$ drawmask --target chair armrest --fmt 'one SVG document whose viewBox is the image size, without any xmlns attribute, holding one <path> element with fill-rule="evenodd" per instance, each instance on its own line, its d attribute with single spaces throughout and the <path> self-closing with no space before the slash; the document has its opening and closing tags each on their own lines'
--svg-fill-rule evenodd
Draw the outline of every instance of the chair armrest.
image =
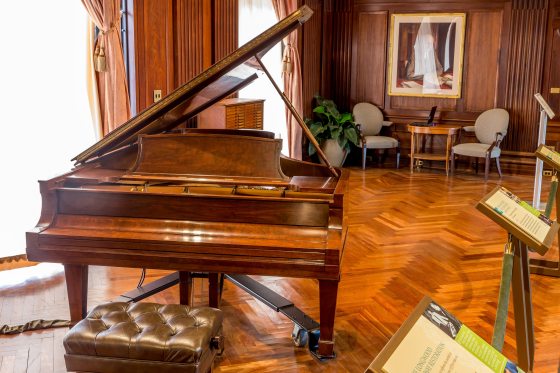
<svg viewBox="0 0 560 373">
<path fill-rule="evenodd" d="M 365 146 L 366 143 L 361 129 L 361 124 L 355 123 L 356 127 L 358 130 L 358 134 L 360 142 L 361 140 L 362 146 Z"/>
<path fill-rule="evenodd" d="M 494 141 L 486 151 L 487 154 L 491 154 L 492 150 L 496 147 L 500 148 L 499 147 L 499 143 L 500 145 L 501 140 L 499 141 Z"/>
<path fill-rule="evenodd" d="M 385 119 L 382 123 L 382 126 L 388 127 L 393 125 L 393 122 L 391 121 L 385 121 Z"/>
<path fill-rule="evenodd" d="M 475 132 L 475 126 L 466 126 L 462 128 L 465 132 Z"/>
<path fill-rule="evenodd" d="M 494 147 L 499 148 L 503 139 L 505 136 L 505 134 L 501 132 L 497 132 L 496 134 L 496 138 L 495 140 L 488 149 L 487 152 L 487 153 L 491 153 Z"/>
</svg>

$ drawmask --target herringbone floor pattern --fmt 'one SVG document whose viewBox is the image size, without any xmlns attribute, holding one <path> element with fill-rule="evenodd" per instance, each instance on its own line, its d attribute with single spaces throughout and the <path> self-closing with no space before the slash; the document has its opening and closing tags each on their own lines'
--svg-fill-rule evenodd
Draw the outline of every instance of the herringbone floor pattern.
<svg viewBox="0 0 560 373">
<path fill-rule="evenodd" d="M 226 283 L 222 306 L 225 313 L 226 350 L 223 356 L 217 359 L 215 372 L 363 372 L 423 296 L 430 295 L 486 340 L 491 340 L 501 268 L 501 259 L 506 233 L 474 208 L 476 202 L 496 185 L 496 176 L 485 185 L 481 176 L 466 174 L 448 178 L 440 173 L 422 172 L 411 174 L 407 170 L 369 169 L 365 171 L 352 169 L 348 208 L 349 235 L 343 260 L 335 329 L 337 358 L 324 364 L 314 360 L 305 349 L 293 347 L 290 335 L 293 325 L 289 320 L 271 310 L 231 284 Z M 45 280 L 30 282 L 26 285 L 0 290 L 0 324 L 17 324 L 33 319 L 68 318 L 64 280 L 60 274 Z M 64 372 L 62 340 L 65 330 L 59 329 L 0 338 L 0 372 Z M 536 372 L 550 373 L 557 372 L 560 358 L 560 279 L 532 275 L 536 344 Z M 135 269 L 93 267 L 90 271 L 90 306 L 111 299 L 136 285 L 140 271 Z M 290 299 L 305 312 L 318 320 L 318 285 L 312 280 L 277 278 L 261 278 L 264 283 Z M 500 182 L 526 200 L 532 196 L 532 178 L 528 176 L 505 176 Z M 511 308 L 504 353 L 515 360 L 515 338 Z M 170 289 L 149 299 L 158 302 L 178 302 L 178 289 Z M 196 304 L 203 304 L 206 300 L 202 280 L 196 280 Z M 166 272 L 148 271 L 148 282 Z"/>
</svg>

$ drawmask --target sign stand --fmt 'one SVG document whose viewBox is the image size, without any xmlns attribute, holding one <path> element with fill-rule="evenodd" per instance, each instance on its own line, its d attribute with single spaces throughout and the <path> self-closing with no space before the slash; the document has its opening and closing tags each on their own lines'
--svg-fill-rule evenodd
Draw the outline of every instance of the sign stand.
<svg viewBox="0 0 560 373">
<path fill-rule="evenodd" d="M 545 142 L 547 125 L 548 117 L 551 119 L 556 115 L 544 99 L 540 93 L 535 93 L 535 97 L 541 106 L 540 115 L 538 138 L 538 144 L 544 144 Z M 543 162 L 538 158 L 536 162 L 535 174 L 534 189 L 532 207 L 539 209 L 540 207 L 540 201 L 542 182 Z"/>
<path fill-rule="evenodd" d="M 518 364 L 521 368 L 527 372 L 533 371 L 535 346 L 533 316 L 531 296 L 530 273 L 528 261 L 528 246 L 513 235 L 512 240 L 512 245 L 514 252 L 512 275 L 512 283 L 511 287 L 513 300 Z"/>
<path fill-rule="evenodd" d="M 537 259 L 530 259 L 530 267 L 531 273 L 556 277 L 560 277 L 560 247 L 557 261 L 553 260 Z M 544 145 L 540 145 L 536 150 L 535 154 L 540 162 L 545 164 L 550 167 L 557 173 L 560 169 L 560 153 L 551 150 Z M 559 214 L 560 210 L 560 190 L 556 189 L 556 213 Z"/>
<path fill-rule="evenodd" d="M 477 204 L 478 209 L 507 231 L 511 236 L 511 242 L 514 256 L 513 261 L 511 288 L 514 306 L 514 314 L 518 360 L 518 364 L 525 372 L 533 371 L 535 345 L 533 319 L 528 251 L 533 250 L 542 255 L 546 253 L 559 229 L 558 222 L 548 221 L 544 215 L 535 216 L 535 211 L 530 211 L 531 207 L 502 187 L 497 187 Z M 533 223 L 524 225 L 524 219 L 516 219 L 522 214 L 528 219 L 533 219 Z M 536 232 L 533 228 L 540 223 L 541 233 Z"/>
</svg>

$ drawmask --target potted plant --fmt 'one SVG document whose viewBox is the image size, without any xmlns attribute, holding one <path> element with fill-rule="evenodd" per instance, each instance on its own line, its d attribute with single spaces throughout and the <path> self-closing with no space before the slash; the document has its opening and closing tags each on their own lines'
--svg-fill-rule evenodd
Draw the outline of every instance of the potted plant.
<svg viewBox="0 0 560 373">
<path fill-rule="evenodd" d="M 350 143 L 358 146 L 359 136 L 359 131 L 350 112 L 340 113 L 337 108 L 335 103 L 329 99 L 325 99 L 320 96 L 314 96 L 317 104 L 313 111 L 317 120 L 306 119 L 306 123 L 315 138 L 331 164 L 336 167 L 342 166 L 346 157 L 350 150 Z M 311 156 L 317 152 L 312 143 L 309 143 L 309 155 Z"/>
</svg>

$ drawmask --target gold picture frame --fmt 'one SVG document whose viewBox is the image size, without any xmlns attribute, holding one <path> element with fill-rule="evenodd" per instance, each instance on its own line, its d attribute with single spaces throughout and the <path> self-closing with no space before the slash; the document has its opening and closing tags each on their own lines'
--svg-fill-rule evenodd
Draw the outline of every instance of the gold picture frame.
<svg viewBox="0 0 560 373">
<path fill-rule="evenodd" d="M 461 87 L 466 13 L 412 13 L 410 14 L 393 14 L 391 19 L 388 85 L 388 94 L 392 96 L 413 96 L 424 97 L 457 98 L 461 97 Z"/>
</svg>

